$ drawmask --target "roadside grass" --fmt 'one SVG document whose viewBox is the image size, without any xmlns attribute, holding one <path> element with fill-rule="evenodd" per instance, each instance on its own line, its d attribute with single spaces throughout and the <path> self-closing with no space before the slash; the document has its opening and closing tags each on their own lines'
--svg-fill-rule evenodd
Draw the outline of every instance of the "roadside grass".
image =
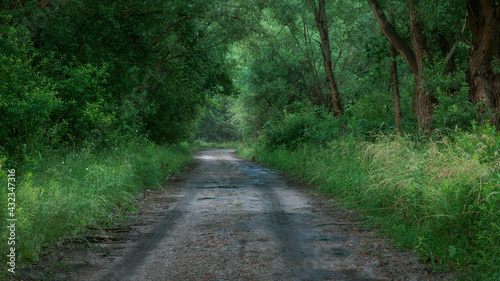
<svg viewBox="0 0 500 281">
<path fill-rule="evenodd" d="M 342 199 L 346 205 L 360 209 L 372 223 L 382 227 L 387 235 L 393 238 L 396 245 L 401 249 L 410 248 L 415 250 L 425 262 L 437 270 L 456 269 L 463 280 L 500 280 L 500 189 L 499 158 L 500 137 L 490 126 L 475 128 L 474 133 L 457 132 L 449 137 L 442 137 L 438 140 L 431 140 L 416 142 L 409 136 L 394 135 L 382 136 L 373 142 L 362 142 L 351 135 L 325 146 L 303 143 L 293 150 L 283 147 L 273 150 L 257 145 L 253 151 L 256 160 L 282 170 Z M 239 155 L 251 158 L 250 148 L 238 149 Z"/>
<path fill-rule="evenodd" d="M 50 247 L 61 237 L 81 234 L 87 226 L 103 227 L 111 226 L 122 219 L 125 212 L 134 210 L 136 200 L 144 189 L 160 189 L 168 177 L 179 172 L 180 168 L 188 164 L 191 158 L 191 152 L 187 144 L 172 146 L 158 146 L 146 141 L 136 141 L 131 143 L 97 152 L 91 147 L 75 151 L 59 150 L 31 155 L 30 164 L 22 168 L 22 172 L 16 174 L 16 203 L 15 216 L 18 220 L 16 224 L 16 265 L 33 263 L 46 247 Z M 7 241 L 7 230 L 4 226 L 0 232 L 1 241 Z M 1 256 L 7 256 L 7 243 L 2 243 Z M 6 188 L 2 188 L 1 197 L 2 202 L 6 202 Z M 1 221 L 6 221 L 6 210 L 0 210 Z M 2 186 L 7 186 L 4 172 L 0 175 Z M 1 263 L 2 272 L 6 272 L 6 263 Z M 9 168 L 4 166 L 2 172 Z"/>
</svg>

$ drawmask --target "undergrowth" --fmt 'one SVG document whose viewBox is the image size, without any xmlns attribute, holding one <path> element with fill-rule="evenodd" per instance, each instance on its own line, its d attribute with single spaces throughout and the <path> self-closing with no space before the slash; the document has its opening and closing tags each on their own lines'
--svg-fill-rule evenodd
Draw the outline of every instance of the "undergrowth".
<svg viewBox="0 0 500 281">
<path fill-rule="evenodd" d="M 255 144 L 252 151 L 257 160 L 283 170 L 344 200 L 348 205 L 362 210 L 373 223 L 383 226 L 387 235 L 393 238 L 399 249 L 412 248 L 421 256 L 422 260 L 438 270 L 447 268 L 456 269 L 464 280 L 500 280 L 500 192 L 499 155 L 500 137 L 491 126 L 474 126 L 472 133 L 455 132 L 447 137 L 415 141 L 413 136 L 390 135 L 380 136 L 376 141 L 368 142 L 349 136 L 322 146 L 303 142 L 294 149 L 284 147 L 269 149 L 262 142 Z M 247 157 L 252 155 L 248 148 L 239 148 L 239 153 Z"/>
<path fill-rule="evenodd" d="M 45 248 L 54 244 L 59 237 L 77 235 L 83 232 L 86 226 L 104 227 L 112 225 L 123 219 L 123 213 L 134 210 L 136 200 L 144 189 L 154 189 L 161 188 L 165 180 L 189 162 L 191 158 L 191 151 L 186 144 L 171 146 L 159 146 L 142 140 L 96 152 L 92 146 L 79 150 L 63 151 L 59 150 L 31 155 L 27 164 L 23 168 L 3 166 L 0 177 L 3 186 L 7 186 L 5 174 L 5 169 L 17 169 L 16 180 L 16 203 L 15 216 L 18 220 L 16 224 L 16 265 L 35 262 Z M 7 230 L 4 226 L 0 231 L 1 241 L 7 241 Z M 0 193 L 2 202 L 6 202 L 6 188 L 2 188 Z M 0 213 L 3 222 L 6 218 L 6 208 L 1 208 Z M 6 257 L 6 243 L 2 243 L 1 256 Z M 5 263 L 1 263 L 2 272 L 6 272 Z"/>
</svg>

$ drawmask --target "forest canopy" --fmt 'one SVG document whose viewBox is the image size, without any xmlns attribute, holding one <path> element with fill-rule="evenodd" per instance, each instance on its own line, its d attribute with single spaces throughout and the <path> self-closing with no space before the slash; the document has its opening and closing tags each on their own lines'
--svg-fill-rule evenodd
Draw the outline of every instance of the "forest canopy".
<svg viewBox="0 0 500 281">
<path fill-rule="evenodd" d="M 472 120 L 498 126 L 499 96 L 499 11 L 496 1 L 311 1 L 268 2 L 264 1 L 111 1 L 0 1 L 1 23 L 2 112 L 1 153 L 15 156 L 23 147 L 82 145 L 89 142 L 104 146 L 111 141 L 131 139 L 140 134 L 158 143 L 173 143 L 199 136 L 200 120 L 217 128 L 226 128 L 225 138 L 257 136 L 274 128 L 288 115 L 312 110 L 322 110 L 338 119 L 328 126 L 355 127 L 357 131 L 370 132 L 398 130 L 402 132 L 428 132 L 445 128 L 470 128 Z M 324 132 L 334 138 L 339 131 L 333 127 Z M 214 108 L 227 113 L 215 118 Z"/>
</svg>

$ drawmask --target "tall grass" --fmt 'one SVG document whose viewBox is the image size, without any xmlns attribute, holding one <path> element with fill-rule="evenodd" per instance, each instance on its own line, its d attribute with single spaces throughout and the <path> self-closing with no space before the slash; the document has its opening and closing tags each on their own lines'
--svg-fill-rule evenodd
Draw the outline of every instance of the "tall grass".
<svg viewBox="0 0 500 281">
<path fill-rule="evenodd" d="M 458 269 L 463 279 L 482 280 L 500 280 L 500 188 L 499 159 L 500 136 L 489 127 L 475 128 L 474 133 L 455 133 L 449 138 L 416 142 L 407 136 L 384 136 L 373 142 L 362 142 L 353 137 L 347 137 L 323 147 L 310 144 L 303 144 L 293 151 L 283 148 L 271 150 L 259 146 L 255 152 L 257 160 L 286 171 L 344 200 L 347 204 L 363 211 L 373 222 L 382 226 L 401 248 L 414 248 L 424 260 L 438 269 L 448 267 Z"/>
<path fill-rule="evenodd" d="M 29 166 L 24 167 L 21 174 L 17 173 L 16 206 L 15 214 L 18 219 L 16 226 L 16 253 L 18 262 L 27 262 L 36 260 L 43 248 L 54 244 L 58 237 L 77 235 L 90 225 L 99 227 L 112 225 L 120 219 L 125 211 L 134 211 L 134 204 L 142 190 L 160 188 L 164 180 L 188 163 L 191 158 L 191 152 L 187 145 L 159 146 L 143 141 L 138 141 L 96 153 L 91 147 L 76 151 L 57 151 L 33 155 Z M 0 231 L 1 241 L 7 241 L 5 227 Z M 7 243 L 3 242 L 1 256 L 5 257 Z M 6 203 L 5 188 L 2 188 L 1 201 Z M 5 221 L 5 213 L 2 209 L 2 221 Z M 4 272 L 5 263 L 1 263 L 2 272 Z M 1 185 L 6 186 L 5 180 Z"/>
</svg>

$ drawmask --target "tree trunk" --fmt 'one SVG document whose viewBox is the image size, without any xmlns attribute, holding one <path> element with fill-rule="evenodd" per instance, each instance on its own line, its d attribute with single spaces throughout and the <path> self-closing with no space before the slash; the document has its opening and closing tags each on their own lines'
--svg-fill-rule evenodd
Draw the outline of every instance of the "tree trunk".
<svg viewBox="0 0 500 281">
<path fill-rule="evenodd" d="M 426 81 L 422 76 L 422 72 L 425 67 L 426 56 L 432 62 L 432 58 L 428 48 L 427 39 L 424 33 L 423 23 L 419 20 L 414 6 L 409 6 L 410 26 L 410 31 L 413 49 L 418 70 L 415 76 L 416 85 L 415 94 L 415 105 L 419 129 L 419 131 L 431 130 L 432 126 L 432 116 L 434 109 L 432 102 L 432 94 L 425 86 Z"/>
<path fill-rule="evenodd" d="M 333 67 L 332 64 L 330 44 L 329 40 L 327 20 L 326 15 L 326 11 L 325 0 L 319 0 L 319 12 L 315 2 L 316 1 L 312 1 L 313 5 L 313 10 L 322 43 L 322 49 L 323 59 L 327 83 L 331 94 L 332 102 L 332 106 L 334 111 L 334 115 L 338 117 L 343 114 L 343 110 L 341 102 L 340 96 L 337 85 L 335 80 Z"/>
<path fill-rule="evenodd" d="M 425 87 L 425 81 L 422 76 L 422 71 L 425 65 L 425 55 L 430 55 L 429 49 L 427 45 L 427 39 L 423 31 L 423 23 L 418 19 L 412 3 L 410 2 L 409 12 L 410 16 L 410 30 L 412 41 L 412 46 L 411 48 L 397 32 L 391 23 L 387 19 L 380 6 L 378 0 L 367 0 L 372 10 L 376 20 L 382 32 L 389 41 L 398 51 L 403 57 L 407 63 L 415 77 L 414 102 L 420 132 L 421 131 L 430 130 L 432 126 L 432 115 L 433 111 L 432 94 Z"/>
<path fill-rule="evenodd" d="M 487 0 L 468 0 L 467 3 L 469 19 L 469 24 L 472 36 L 472 42 L 468 42 L 471 47 L 468 58 L 468 67 L 467 76 L 470 89 L 470 96 L 474 104 L 481 104 L 482 114 L 490 110 L 492 114 L 490 121 L 498 128 L 500 128 L 500 74 L 494 72 L 491 65 L 494 58 L 500 58 L 500 7 L 495 1 Z"/>
<path fill-rule="evenodd" d="M 396 128 L 399 133 L 403 132 L 401 127 L 402 121 L 402 112 L 400 98 L 399 86 L 399 82 L 396 57 L 397 57 L 397 50 L 391 43 L 389 47 L 390 51 L 390 55 L 391 59 L 390 64 L 390 70 L 391 82 L 393 102 L 395 121 Z M 394 27 L 394 19 L 391 17 L 389 17 L 389 21 Z"/>
</svg>

